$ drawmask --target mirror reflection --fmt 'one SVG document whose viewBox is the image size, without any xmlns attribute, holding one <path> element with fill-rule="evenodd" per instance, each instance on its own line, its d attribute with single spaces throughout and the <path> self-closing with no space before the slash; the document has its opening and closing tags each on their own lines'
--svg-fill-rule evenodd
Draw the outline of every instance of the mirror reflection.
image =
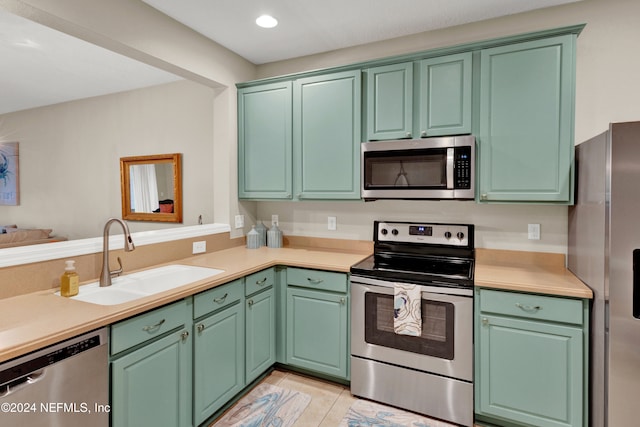
<svg viewBox="0 0 640 427">
<path fill-rule="evenodd" d="M 181 157 L 179 153 L 169 154 L 145 156 L 126 157 L 120 159 L 122 202 L 122 217 L 127 220 L 144 221 L 182 222 L 181 167 Z"/>
</svg>

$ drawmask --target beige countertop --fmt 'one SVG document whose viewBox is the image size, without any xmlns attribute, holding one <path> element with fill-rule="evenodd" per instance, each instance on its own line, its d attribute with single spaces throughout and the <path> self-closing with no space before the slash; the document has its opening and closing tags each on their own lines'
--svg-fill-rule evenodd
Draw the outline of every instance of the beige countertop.
<svg viewBox="0 0 640 427">
<path fill-rule="evenodd" d="M 96 305 L 55 296 L 56 289 L 36 292 L 0 300 L 0 362 L 4 361 L 43 347 L 110 324 L 272 266 L 281 265 L 342 272 L 349 272 L 350 266 L 369 256 L 369 252 L 314 248 L 297 248 L 287 247 L 279 249 L 264 248 L 249 251 L 242 246 L 183 259 L 170 263 L 216 268 L 225 271 L 214 277 L 126 303 L 109 306 Z M 476 286 L 581 298 L 592 298 L 591 290 L 563 267 L 555 257 L 551 262 L 547 257 L 522 258 L 523 252 L 483 250 L 478 250 L 475 277 Z"/>
<path fill-rule="evenodd" d="M 274 249 L 265 247 L 249 251 L 243 247 L 228 249 L 183 259 L 167 264 L 181 264 L 215 268 L 225 271 L 213 277 L 157 294 L 126 303 L 108 306 L 97 305 L 60 297 L 55 295 L 56 289 L 36 292 L 4 299 L 0 299 L 0 362 L 19 356 L 46 346 L 107 325 L 194 294 L 275 265 L 297 266 L 315 269 L 343 272 L 349 272 L 350 266 L 367 257 L 370 253 L 333 250 L 298 248 L 286 248 Z"/>
</svg>

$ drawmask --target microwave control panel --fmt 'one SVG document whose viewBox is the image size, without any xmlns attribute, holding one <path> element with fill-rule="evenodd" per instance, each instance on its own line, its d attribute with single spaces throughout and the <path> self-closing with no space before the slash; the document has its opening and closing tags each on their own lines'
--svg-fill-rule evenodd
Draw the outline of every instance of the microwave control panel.
<svg viewBox="0 0 640 427">
<path fill-rule="evenodd" d="M 471 157 L 472 155 L 470 147 L 466 146 L 467 147 L 456 147 L 454 154 L 454 188 L 459 189 L 471 189 Z"/>
</svg>

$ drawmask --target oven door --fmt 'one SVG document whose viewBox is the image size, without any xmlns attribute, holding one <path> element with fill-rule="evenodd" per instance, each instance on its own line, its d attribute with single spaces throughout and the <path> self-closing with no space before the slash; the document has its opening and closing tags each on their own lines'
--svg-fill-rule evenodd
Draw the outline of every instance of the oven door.
<svg viewBox="0 0 640 427">
<path fill-rule="evenodd" d="M 395 334 L 393 328 L 393 283 L 372 279 L 363 279 L 352 276 L 351 291 L 351 351 L 354 356 L 405 367 L 467 381 L 473 381 L 473 291 L 469 290 L 468 295 L 456 295 L 446 294 L 449 288 L 423 287 L 422 298 L 422 307 L 423 331 L 420 337 L 407 336 Z M 374 284 L 362 282 L 376 282 Z"/>
</svg>

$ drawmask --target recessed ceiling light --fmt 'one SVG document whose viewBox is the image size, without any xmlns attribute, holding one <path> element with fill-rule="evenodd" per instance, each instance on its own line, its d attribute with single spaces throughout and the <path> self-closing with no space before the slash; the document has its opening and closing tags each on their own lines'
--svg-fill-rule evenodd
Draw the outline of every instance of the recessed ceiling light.
<svg viewBox="0 0 640 427">
<path fill-rule="evenodd" d="M 276 26 L 277 26 L 278 22 L 275 18 L 269 15 L 262 15 L 256 19 L 256 24 L 261 27 L 266 28 L 272 28 Z"/>
</svg>

